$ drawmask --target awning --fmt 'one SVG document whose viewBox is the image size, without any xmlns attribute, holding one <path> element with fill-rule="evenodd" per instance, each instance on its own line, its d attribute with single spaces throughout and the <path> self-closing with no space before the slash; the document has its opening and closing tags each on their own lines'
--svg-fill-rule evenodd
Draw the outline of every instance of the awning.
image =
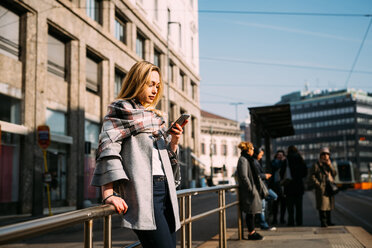
<svg viewBox="0 0 372 248">
<path fill-rule="evenodd" d="M 291 113 L 289 104 L 284 104 L 282 105 L 275 105 L 249 108 L 250 113 L 252 122 L 260 128 L 258 128 L 262 133 L 267 133 L 272 138 L 276 138 L 286 136 L 294 135 L 294 129 L 292 124 Z"/>
</svg>

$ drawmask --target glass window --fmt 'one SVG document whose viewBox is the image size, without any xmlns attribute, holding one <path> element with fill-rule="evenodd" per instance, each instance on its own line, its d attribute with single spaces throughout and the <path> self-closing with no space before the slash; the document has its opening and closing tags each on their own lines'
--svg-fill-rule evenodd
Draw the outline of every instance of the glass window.
<svg viewBox="0 0 372 248">
<path fill-rule="evenodd" d="M 96 123 L 86 120 L 85 121 L 85 141 L 88 142 L 92 142 L 90 143 L 95 144 L 98 146 L 99 141 L 100 125 Z"/>
<path fill-rule="evenodd" d="M 126 38 L 126 23 L 123 19 L 116 16 L 115 21 L 115 38 L 119 40 L 125 44 L 127 43 Z"/>
<path fill-rule="evenodd" d="M 121 89 L 123 80 L 125 76 L 125 75 L 126 74 L 121 71 L 117 69 L 115 69 L 115 78 L 114 91 L 114 95 L 116 98 L 119 93 Z"/>
<path fill-rule="evenodd" d="M 97 59 L 88 52 L 87 54 L 86 61 L 86 89 L 87 89 L 93 92 L 98 93 L 100 84 L 100 65 Z"/>
<path fill-rule="evenodd" d="M 21 100 L 14 98 L 1 94 L 0 95 L 0 120 L 16 124 L 21 124 L 21 109 L 20 111 L 21 105 Z"/>
<path fill-rule="evenodd" d="M 161 54 L 158 50 L 154 49 L 154 65 L 155 65 L 160 68 L 160 58 Z"/>
<path fill-rule="evenodd" d="M 144 55 L 145 51 L 144 52 L 145 39 L 141 34 L 137 33 L 136 44 L 136 53 L 140 58 L 144 59 Z"/>
<path fill-rule="evenodd" d="M 19 37 L 20 17 L 11 11 L 0 5 L 0 53 L 8 56 L 18 60 L 19 56 Z"/>
<path fill-rule="evenodd" d="M 67 120 L 66 115 L 64 112 L 52 110 L 50 109 L 46 109 L 46 125 L 48 125 L 50 129 L 50 132 L 53 133 L 63 135 L 67 135 Z"/>
<path fill-rule="evenodd" d="M 193 100 L 194 99 L 195 101 L 196 91 L 196 84 L 192 81 L 191 80 L 190 94 Z"/>
<path fill-rule="evenodd" d="M 168 76 L 169 74 L 169 82 L 174 82 L 174 77 L 173 73 L 174 69 L 173 71 L 174 67 L 173 69 L 174 66 L 172 62 L 170 62 L 168 68 L 169 72 Z"/>
<path fill-rule="evenodd" d="M 0 203 L 18 202 L 19 195 L 18 197 L 19 188 L 19 171 L 20 149 L 20 136 L 12 133 L 2 132 L 0 137 L 2 142 L 1 145 L 0 168 Z"/>
<path fill-rule="evenodd" d="M 201 143 L 201 152 L 204 156 L 206 154 L 205 147 L 205 143 Z"/>
<path fill-rule="evenodd" d="M 184 91 L 185 89 L 185 80 L 184 75 L 182 71 L 180 71 L 179 76 L 179 88 L 183 89 L 181 90 Z"/>
<path fill-rule="evenodd" d="M 48 72 L 50 72 L 60 77 L 65 78 L 65 43 L 57 38 L 50 34 L 48 36 Z"/>
<path fill-rule="evenodd" d="M 101 23 L 101 1 L 97 0 L 86 0 L 86 7 L 87 15 L 94 20 L 99 23 Z"/>
</svg>

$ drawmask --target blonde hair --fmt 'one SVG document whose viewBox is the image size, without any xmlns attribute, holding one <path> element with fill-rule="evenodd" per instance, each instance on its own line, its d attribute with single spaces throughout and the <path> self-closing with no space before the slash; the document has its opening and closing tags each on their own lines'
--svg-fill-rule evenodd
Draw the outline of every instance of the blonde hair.
<svg viewBox="0 0 372 248">
<path fill-rule="evenodd" d="M 156 70 L 159 74 L 159 79 L 160 81 L 158 91 L 152 103 L 143 107 L 148 108 L 146 109 L 153 110 L 161 98 L 163 91 L 163 83 L 159 67 L 158 67 L 151 63 L 146 61 L 141 61 L 134 64 L 128 73 L 125 77 L 122 84 L 121 89 L 117 97 L 117 99 L 127 100 L 137 98 L 139 94 L 143 91 L 146 84 L 150 83 L 151 77 L 151 72 Z"/>
<path fill-rule="evenodd" d="M 243 151 L 248 151 L 250 149 L 254 149 L 254 147 L 252 143 L 251 142 L 247 142 L 243 141 L 239 143 L 238 148 L 242 150 Z"/>
</svg>

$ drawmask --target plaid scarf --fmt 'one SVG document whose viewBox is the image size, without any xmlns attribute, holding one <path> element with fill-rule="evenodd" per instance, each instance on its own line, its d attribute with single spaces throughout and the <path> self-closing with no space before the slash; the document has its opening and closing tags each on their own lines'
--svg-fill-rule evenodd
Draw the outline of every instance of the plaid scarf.
<svg viewBox="0 0 372 248">
<path fill-rule="evenodd" d="M 110 145 L 116 142 L 121 141 L 130 136 L 133 135 L 144 132 L 152 133 L 154 138 L 157 138 L 161 135 L 165 136 L 165 132 L 160 126 L 165 123 L 165 119 L 150 110 L 146 110 L 141 103 L 139 103 L 135 98 L 130 100 L 117 100 L 111 103 L 108 107 L 108 112 L 104 118 L 101 132 L 99 136 L 99 146 L 96 153 L 96 159 L 112 155 L 111 152 L 105 152 L 106 149 L 110 148 Z"/>
</svg>

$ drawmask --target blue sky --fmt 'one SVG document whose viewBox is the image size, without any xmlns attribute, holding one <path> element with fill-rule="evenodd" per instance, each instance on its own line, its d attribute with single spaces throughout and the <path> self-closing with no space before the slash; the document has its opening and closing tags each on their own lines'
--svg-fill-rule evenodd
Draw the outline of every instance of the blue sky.
<svg viewBox="0 0 372 248">
<path fill-rule="evenodd" d="M 201 109 L 232 119 L 236 118 L 235 106 L 230 103 L 243 102 L 238 107 L 238 120 L 242 122 L 247 116 L 249 107 L 271 105 L 280 100 L 280 96 L 295 91 L 303 90 L 307 82 L 310 90 L 337 89 L 345 88 L 348 76 L 372 17 L 372 2 L 368 0 L 321 0 L 317 1 L 287 0 L 229 0 L 199 0 L 200 75 L 201 79 L 200 93 Z M 372 93 L 372 26 L 366 38 L 353 72 L 347 84 L 348 88 L 360 89 Z M 323 13 L 328 14 L 369 14 L 371 17 L 357 16 L 276 15 L 272 14 L 240 14 L 206 13 L 202 10 L 246 11 L 255 12 Z"/>
</svg>

